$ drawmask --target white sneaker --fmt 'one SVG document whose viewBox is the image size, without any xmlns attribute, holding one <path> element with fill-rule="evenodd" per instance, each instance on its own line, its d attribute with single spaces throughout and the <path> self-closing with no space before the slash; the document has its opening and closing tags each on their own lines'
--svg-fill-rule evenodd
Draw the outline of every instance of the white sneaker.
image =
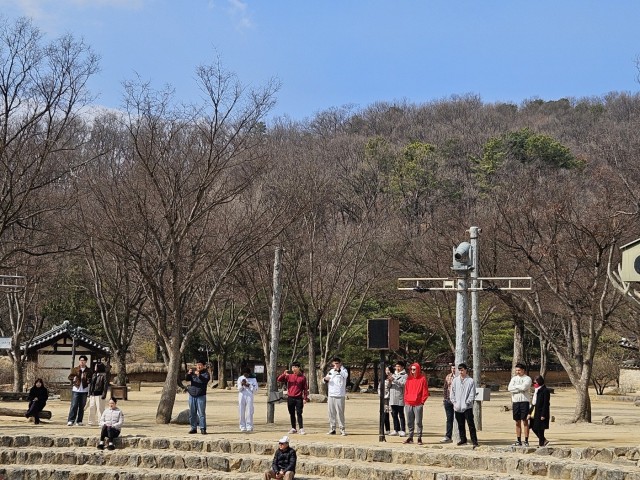
<svg viewBox="0 0 640 480">
<path fill-rule="evenodd" d="M 440 443 L 452 443 L 452 439 L 447 437 L 443 437 L 440 441 Z"/>
<path fill-rule="evenodd" d="M 399 431 L 398 434 L 401 437 L 405 437 L 406 435 L 405 431 Z"/>
<path fill-rule="evenodd" d="M 240 431 L 242 432 L 246 432 L 247 430 L 246 428 L 242 427 L 240 427 Z"/>
<path fill-rule="evenodd" d="M 306 433 L 303 428 L 299 428 L 301 429 L 297 432 L 301 435 L 305 435 Z"/>
<path fill-rule="evenodd" d="M 343 436 L 347 436 L 347 434 L 345 430 L 346 429 L 342 429 L 341 428 L 340 433 Z"/>
<path fill-rule="evenodd" d="M 298 431 L 294 428 L 293 428 L 289 430 L 288 434 L 296 434 L 297 432 Z"/>
<path fill-rule="evenodd" d="M 70 422 L 67 422 L 67 426 L 73 426 L 73 422 L 72 421 L 68 421 Z"/>
<path fill-rule="evenodd" d="M 388 433 L 386 433 L 390 436 L 398 436 L 398 432 L 394 430 Z"/>
<path fill-rule="evenodd" d="M 387 430 L 383 433 L 386 435 L 390 435 L 390 431 Z"/>
<path fill-rule="evenodd" d="M 76 422 L 76 426 L 82 426 L 80 427 L 84 426 L 82 422 L 78 422 L 77 424 Z"/>
</svg>

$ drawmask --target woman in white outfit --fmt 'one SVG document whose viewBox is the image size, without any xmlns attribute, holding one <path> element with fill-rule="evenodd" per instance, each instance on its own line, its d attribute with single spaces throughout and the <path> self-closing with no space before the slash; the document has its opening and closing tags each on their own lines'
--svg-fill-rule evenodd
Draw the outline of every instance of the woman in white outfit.
<svg viewBox="0 0 640 480">
<path fill-rule="evenodd" d="M 238 379 L 237 383 L 240 421 L 240 430 L 244 432 L 251 432 L 253 429 L 254 403 L 254 395 L 258 388 L 257 380 L 252 376 L 249 368 L 244 368 L 241 375 Z"/>
</svg>

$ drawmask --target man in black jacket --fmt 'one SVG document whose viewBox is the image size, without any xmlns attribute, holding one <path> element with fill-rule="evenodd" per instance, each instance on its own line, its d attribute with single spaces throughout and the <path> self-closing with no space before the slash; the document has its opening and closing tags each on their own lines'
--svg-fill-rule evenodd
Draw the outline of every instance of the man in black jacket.
<svg viewBox="0 0 640 480">
<path fill-rule="evenodd" d="M 279 445 L 274 457 L 271 469 L 264 474 L 264 479 L 267 480 L 273 479 L 294 480 L 297 457 L 295 449 L 291 448 L 289 445 L 289 436 L 284 436 L 279 441 Z"/>
<path fill-rule="evenodd" d="M 190 423 L 191 427 L 190 434 L 196 434 L 198 424 L 202 434 L 206 434 L 206 390 L 210 377 L 203 360 L 198 360 L 196 364 L 196 368 L 191 368 L 186 375 L 186 381 L 191 382 L 187 388 L 189 395 Z"/>
</svg>

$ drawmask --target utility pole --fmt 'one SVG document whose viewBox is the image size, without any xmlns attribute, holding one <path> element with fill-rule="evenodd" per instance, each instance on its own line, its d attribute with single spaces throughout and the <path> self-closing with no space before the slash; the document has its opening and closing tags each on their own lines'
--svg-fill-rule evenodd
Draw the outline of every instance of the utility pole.
<svg viewBox="0 0 640 480">
<path fill-rule="evenodd" d="M 482 291 L 492 292 L 503 291 L 526 291 L 532 289 L 532 277 L 479 277 L 478 272 L 479 259 L 478 254 L 478 236 L 481 231 L 480 227 L 470 227 L 469 232 L 471 242 L 463 242 L 453 249 L 453 260 L 451 269 L 454 273 L 454 277 L 444 277 L 430 278 L 426 277 L 398 278 L 397 290 L 411 291 L 422 293 L 433 291 L 456 291 L 456 340 L 455 359 L 456 367 L 461 363 L 466 363 L 468 352 L 467 348 L 469 316 L 468 292 L 471 292 L 471 314 L 472 336 L 473 366 L 473 378 L 478 387 L 481 383 L 481 370 L 482 366 L 481 349 L 481 335 L 478 314 L 479 305 L 478 293 Z M 477 429 L 482 431 L 481 406 L 481 399 L 474 401 L 474 413 Z"/>
<path fill-rule="evenodd" d="M 279 345 L 282 280 L 282 247 L 276 247 L 274 260 L 272 305 L 270 315 L 270 321 L 271 333 L 268 378 L 269 401 L 267 403 L 267 423 L 275 423 L 275 403 L 271 398 L 277 396 L 277 362 Z"/>
<path fill-rule="evenodd" d="M 478 257 L 479 253 L 478 246 L 478 235 L 482 232 L 480 228 L 472 226 L 469 230 L 472 255 L 472 264 L 475 266 L 471 272 L 471 319 L 472 341 L 473 371 L 473 378 L 477 386 L 481 386 L 481 373 L 482 369 L 481 348 L 481 335 L 478 311 L 479 307 L 478 292 L 477 288 L 479 273 L 479 266 Z M 473 406 L 475 423 L 478 430 L 482 430 L 482 401 L 475 401 Z"/>
</svg>

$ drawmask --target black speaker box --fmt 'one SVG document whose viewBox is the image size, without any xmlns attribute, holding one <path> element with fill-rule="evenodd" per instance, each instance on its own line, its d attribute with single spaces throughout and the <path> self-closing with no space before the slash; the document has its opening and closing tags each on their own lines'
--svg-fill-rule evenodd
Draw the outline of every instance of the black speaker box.
<svg viewBox="0 0 640 480">
<path fill-rule="evenodd" d="M 399 319 L 384 318 L 380 319 L 368 319 L 367 342 L 367 348 L 377 350 L 397 350 L 399 347 Z"/>
</svg>

